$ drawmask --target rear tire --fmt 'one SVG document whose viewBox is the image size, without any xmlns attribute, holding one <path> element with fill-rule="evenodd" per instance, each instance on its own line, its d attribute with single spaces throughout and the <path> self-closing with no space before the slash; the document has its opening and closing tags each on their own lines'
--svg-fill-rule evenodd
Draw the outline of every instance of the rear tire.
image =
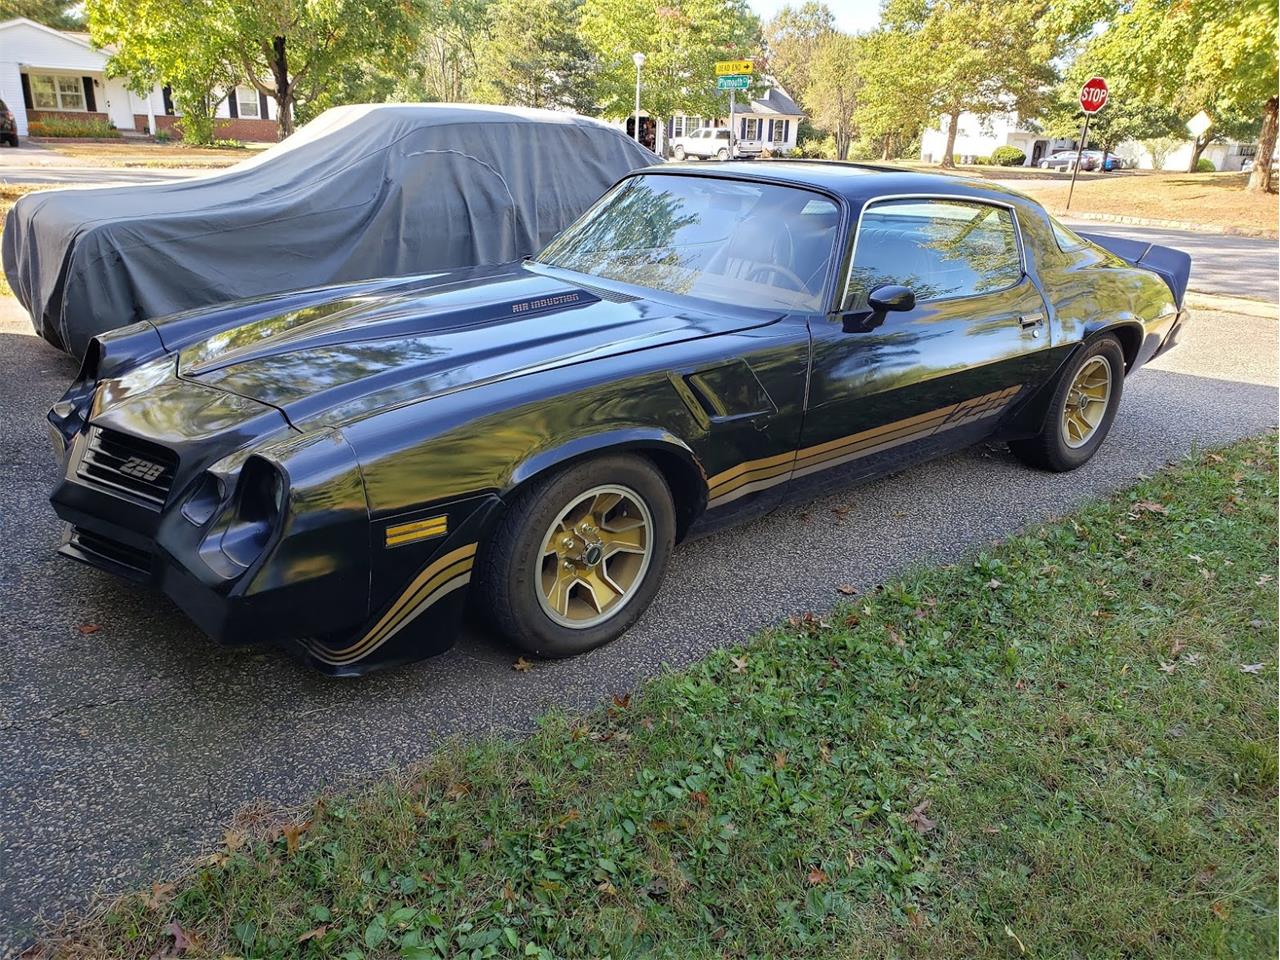
<svg viewBox="0 0 1280 960">
<path fill-rule="evenodd" d="M 1049 170 L 1050 166 L 1049 161 L 1041 161 L 1039 165 L 1041 169 Z"/>
<path fill-rule="evenodd" d="M 19 136 L 15 133 L 5 135 L 5 141 L 7 145 L 13 148 L 19 148 Z"/>
<path fill-rule="evenodd" d="M 557 658 L 571 656 L 610 642 L 630 628 L 647 608 L 659 588 L 674 544 L 675 512 L 671 493 L 661 473 L 648 460 L 632 455 L 610 455 L 582 461 L 534 482 L 515 499 L 480 557 L 479 598 L 491 623 L 518 647 L 538 657 Z"/>
<path fill-rule="evenodd" d="M 1125 369 L 1123 349 L 1115 337 L 1109 334 L 1092 341 L 1062 373 L 1054 390 L 1041 432 L 1033 437 L 1009 442 L 1010 450 L 1026 465 L 1054 472 L 1064 472 L 1076 469 L 1091 459 L 1104 441 L 1114 420 L 1122 394 Z"/>
</svg>

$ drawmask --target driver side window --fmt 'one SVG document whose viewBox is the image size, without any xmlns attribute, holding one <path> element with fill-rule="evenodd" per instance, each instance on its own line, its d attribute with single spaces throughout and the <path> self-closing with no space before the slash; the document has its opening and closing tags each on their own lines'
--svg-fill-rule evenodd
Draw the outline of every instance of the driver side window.
<svg viewBox="0 0 1280 960">
<path fill-rule="evenodd" d="M 866 310 L 870 292 L 889 283 L 910 287 L 918 302 L 965 297 L 999 290 L 1020 282 L 1023 273 L 1021 255 L 1012 210 L 983 203 L 944 199 L 903 199 L 872 202 L 861 215 L 844 303 L 845 311 Z"/>
</svg>

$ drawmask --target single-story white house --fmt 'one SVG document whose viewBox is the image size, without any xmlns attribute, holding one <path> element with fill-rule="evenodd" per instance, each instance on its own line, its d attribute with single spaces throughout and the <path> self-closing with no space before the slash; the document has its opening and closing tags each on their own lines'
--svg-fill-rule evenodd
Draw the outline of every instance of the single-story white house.
<svg viewBox="0 0 1280 960">
<path fill-rule="evenodd" d="M 1076 149 L 1076 139 L 1050 138 L 1036 131 L 1035 125 L 1022 122 L 1015 111 L 983 118 L 966 112 L 960 115 L 953 153 L 964 163 L 979 157 L 989 157 L 997 147 L 1007 144 L 1021 149 L 1027 157 L 1026 166 L 1036 166 L 1043 157 L 1059 151 Z M 1211 143 L 1201 155 L 1221 171 L 1238 171 L 1242 163 L 1256 153 L 1256 144 L 1223 141 Z M 920 158 L 927 162 L 940 161 L 946 149 L 949 117 L 940 117 L 938 124 L 922 133 Z M 1113 152 L 1138 168 L 1153 169 L 1155 165 L 1150 150 L 1140 141 L 1126 141 L 1116 146 Z M 1187 170 L 1193 145 L 1189 139 L 1174 145 L 1163 161 L 1162 170 L 1181 171 Z"/>
<path fill-rule="evenodd" d="M 788 154 L 797 146 L 798 127 L 806 115 L 782 87 L 775 83 L 759 96 L 736 103 L 732 120 L 738 140 L 759 140 L 773 153 Z M 724 128 L 731 125 L 728 116 L 706 117 L 677 112 L 659 131 L 655 142 L 651 123 L 646 123 L 649 114 L 642 109 L 641 114 L 642 141 L 651 148 L 662 154 L 671 138 L 687 135 L 700 127 L 709 126 Z M 633 135 L 634 117 L 629 117 L 621 125 L 628 135 Z M 643 105 L 643 86 L 640 99 Z"/>
<path fill-rule="evenodd" d="M 51 118 L 90 119 L 104 120 L 123 132 L 150 133 L 170 129 L 180 117 L 165 87 L 157 85 L 144 97 L 129 91 L 123 80 L 105 75 L 109 51 L 95 48 L 86 33 L 58 30 L 21 17 L 0 22 L 0 98 L 15 115 L 19 136 L 28 137 L 31 123 Z M 224 97 L 216 109 L 219 136 L 240 140 L 273 141 L 277 138 L 275 102 L 247 85 Z"/>
<path fill-rule="evenodd" d="M 962 113 L 959 118 L 953 153 L 963 162 L 971 162 L 973 158 L 990 156 L 997 147 L 1006 145 L 1013 146 L 1023 151 L 1027 158 L 1026 165 L 1037 165 L 1041 159 L 1058 151 L 1073 149 L 1077 143 L 1074 139 L 1050 138 L 1038 132 L 1030 125 L 1022 122 L 1015 111 L 983 118 L 971 113 Z M 945 154 L 950 117 L 942 117 L 938 125 L 925 130 L 921 138 L 921 159 L 927 162 L 939 162 Z"/>
</svg>

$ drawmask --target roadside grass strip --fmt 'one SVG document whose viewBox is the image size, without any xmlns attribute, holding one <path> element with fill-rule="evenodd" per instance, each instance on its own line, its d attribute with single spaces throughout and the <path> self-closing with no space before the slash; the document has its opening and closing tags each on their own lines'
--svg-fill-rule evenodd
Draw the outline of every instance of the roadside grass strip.
<svg viewBox="0 0 1280 960">
<path fill-rule="evenodd" d="M 585 716 L 551 714 L 528 740 L 454 743 L 430 763 L 349 794 L 326 796 L 288 822 L 238 822 L 219 850 L 175 880 L 109 902 L 51 932 L 32 956 L 105 957 L 579 958 L 1266 957 L 1277 951 L 1277 486 L 1274 435 L 1192 458 L 1116 496 L 952 565 L 920 570 L 822 616 L 808 614 L 682 671 L 671 672 Z"/>
</svg>

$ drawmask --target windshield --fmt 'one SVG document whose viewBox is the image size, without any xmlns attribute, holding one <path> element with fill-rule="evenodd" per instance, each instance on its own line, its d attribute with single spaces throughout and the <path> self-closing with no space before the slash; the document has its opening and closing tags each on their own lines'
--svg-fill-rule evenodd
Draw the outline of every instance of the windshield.
<svg viewBox="0 0 1280 960">
<path fill-rule="evenodd" d="M 541 252 L 535 262 L 670 293 L 700 297 L 727 304 L 810 311 L 821 310 L 840 215 L 833 200 L 803 189 L 709 177 L 651 174 L 625 179 Z"/>
</svg>

